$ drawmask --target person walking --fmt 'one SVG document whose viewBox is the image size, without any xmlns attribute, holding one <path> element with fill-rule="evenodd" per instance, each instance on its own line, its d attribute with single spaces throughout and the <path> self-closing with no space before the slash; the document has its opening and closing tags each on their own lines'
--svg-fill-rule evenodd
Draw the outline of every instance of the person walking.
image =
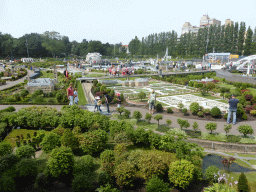
<svg viewBox="0 0 256 192">
<path fill-rule="evenodd" d="M 73 85 L 74 84 L 70 83 L 70 86 L 67 90 L 67 96 L 70 101 L 69 105 L 71 105 L 71 107 L 74 103 L 74 94 Z"/>
<path fill-rule="evenodd" d="M 75 88 L 74 95 L 74 101 L 76 105 L 78 105 L 78 101 L 79 101 L 78 95 L 77 88 Z"/>
<path fill-rule="evenodd" d="M 94 100 L 95 107 L 94 108 L 94 113 L 96 109 L 97 112 L 98 110 L 98 104 L 97 106 L 99 99 L 100 101 L 100 97 L 98 96 L 96 96 Z"/>
<path fill-rule="evenodd" d="M 102 111 L 100 108 L 102 104 L 102 102 L 100 98 L 99 99 L 97 103 L 98 111 L 102 112 L 100 111 Z"/>
<path fill-rule="evenodd" d="M 153 89 L 152 92 L 149 97 L 148 104 L 149 102 L 149 113 L 152 114 L 154 113 L 154 110 L 156 102 L 156 97 L 155 92 Z"/>
<path fill-rule="evenodd" d="M 237 100 L 235 96 L 236 95 L 232 95 L 232 97 L 229 101 L 229 108 L 227 120 L 228 125 L 230 122 L 232 112 L 233 114 L 233 125 L 237 124 L 236 123 L 236 119 L 237 105 L 239 102 L 238 98 Z"/>
<path fill-rule="evenodd" d="M 5 64 L 3 64 L 3 68 L 5 71 Z"/>
<path fill-rule="evenodd" d="M 107 109 L 107 112 L 110 113 L 109 106 L 110 101 L 110 97 L 105 91 L 104 98 L 105 96 L 105 101 Z"/>
<path fill-rule="evenodd" d="M 117 108 L 120 108 L 121 106 L 121 100 L 120 93 L 117 93 L 117 99 L 116 97 L 117 101 Z"/>
</svg>

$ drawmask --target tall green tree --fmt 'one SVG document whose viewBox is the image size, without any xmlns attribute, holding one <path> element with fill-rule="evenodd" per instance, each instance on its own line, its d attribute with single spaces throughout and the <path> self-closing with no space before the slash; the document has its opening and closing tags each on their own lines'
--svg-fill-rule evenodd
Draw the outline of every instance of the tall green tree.
<svg viewBox="0 0 256 192">
<path fill-rule="evenodd" d="M 240 55 L 242 55 L 244 47 L 244 38 L 246 27 L 245 28 L 245 24 L 246 23 L 242 22 L 241 21 L 240 26 L 238 37 L 238 41 L 237 45 L 238 49 L 237 53 Z"/>
<path fill-rule="evenodd" d="M 137 36 L 135 36 L 135 38 L 130 41 L 129 46 L 129 51 L 130 51 L 132 55 L 139 55 L 140 45 L 141 43 Z"/>
<path fill-rule="evenodd" d="M 243 55 L 244 55 L 248 56 L 252 54 L 253 50 L 252 49 L 252 42 L 253 32 L 250 27 L 251 26 L 249 26 L 248 30 L 247 30 L 245 42 L 244 51 Z"/>
</svg>

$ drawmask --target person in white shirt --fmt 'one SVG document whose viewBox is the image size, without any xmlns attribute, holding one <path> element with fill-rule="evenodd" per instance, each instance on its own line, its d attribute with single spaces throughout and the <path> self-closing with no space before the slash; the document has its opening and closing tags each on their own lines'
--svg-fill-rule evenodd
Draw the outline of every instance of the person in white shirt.
<svg viewBox="0 0 256 192">
<path fill-rule="evenodd" d="M 78 95 L 77 88 L 75 88 L 74 95 L 74 101 L 76 105 L 78 105 L 78 101 L 79 101 Z"/>
</svg>

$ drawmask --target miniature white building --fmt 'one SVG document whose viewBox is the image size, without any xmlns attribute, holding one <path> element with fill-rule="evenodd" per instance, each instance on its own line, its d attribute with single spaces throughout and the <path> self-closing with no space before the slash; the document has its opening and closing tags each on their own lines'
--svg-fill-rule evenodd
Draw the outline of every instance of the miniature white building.
<svg viewBox="0 0 256 192">
<path fill-rule="evenodd" d="M 103 56 L 99 53 L 95 53 L 97 52 L 93 53 L 88 53 L 86 57 L 86 62 L 91 64 L 101 62 L 101 56 Z"/>
<path fill-rule="evenodd" d="M 25 87 L 30 93 L 32 93 L 37 90 L 42 90 L 44 93 L 48 93 L 53 91 L 54 89 L 55 84 L 56 80 L 48 78 L 40 78 L 36 79 L 33 79 L 28 83 L 27 84 Z"/>
</svg>

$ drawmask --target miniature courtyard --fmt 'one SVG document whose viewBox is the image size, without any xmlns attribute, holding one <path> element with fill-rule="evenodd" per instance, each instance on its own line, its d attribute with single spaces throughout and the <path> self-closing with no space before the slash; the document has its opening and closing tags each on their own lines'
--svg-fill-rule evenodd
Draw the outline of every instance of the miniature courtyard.
<svg viewBox="0 0 256 192">
<path fill-rule="evenodd" d="M 155 81 L 150 81 L 147 86 L 130 86 L 127 83 L 125 87 L 125 82 L 118 81 L 119 86 L 111 86 L 108 88 L 114 89 L 116 93 L 123 93 L 126 98 L 132 99 L 137 98 L 138 94 L 142 92 L 146 93 L 146 99 L 152 91 L 153 90 L 155 90 L 157 97 L 157 101 L 163 104 L 167 107 L 171 107 L 178 108 L 178 104 L 181 103 L 183 104 L 185 108 L 189 109 L 190 104 L 194 102 L 198 102 L 200 106 L 211 109 L 212 108 L 216 106 L 222 111 L 227 111 L 228 107 L 228 104 L 226 103 L 221 102 L 222 99 L 218 99 L 216 96 L 216 100 L 214 99 L 210 99 L 194 95 L 198 91 L 196 88 L 185 86 L 174 84 L 166 83 L 162 83 L 164 82 L 159 83 Z M 122 86 L 119 85 L 121 84 Z"/>
</svg>

